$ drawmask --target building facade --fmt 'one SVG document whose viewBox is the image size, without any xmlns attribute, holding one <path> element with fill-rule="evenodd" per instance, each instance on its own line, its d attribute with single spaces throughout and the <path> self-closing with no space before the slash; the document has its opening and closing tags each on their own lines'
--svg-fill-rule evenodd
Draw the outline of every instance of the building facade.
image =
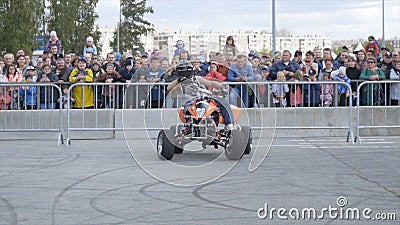
<svg viewBox="0 0 400 225">
<path fill-rule="evenodd" d="M 147 53 L 151 52 L 154 46 L 158 46 L 165 58 L 171 59 L 176 48 L 176 44 L 178 40 L 182 40 L 185 44 L 185 49 L 191 54 L 197 54 L 204 50 L 208 53 L 211 51 L 221 52 L 226 42 L 227 36 L 233 36 L 236 45 L 240 52 L 247 54 L 250 48 L 254 48 L 259 52 L 272 52 L 272 33 L 264 30 L 260 32 L 248 31 L 236 33 L 184 33 L 158 33 L 150 34 L 141 38 Z M 312 50 L 317 46 L 321 48 L 326 47 L 332 47 L 332 40 L 328 37 L 311 36 L 311 35 L 302 37 L 293 35 L 288 31 L 284 32 L 278 32 L 276 40 L 276 50 L 281 51 L 287 49 L 293 52 L 297 50 L 307 51 Z M 114 29 L 101 29 L 102 35 L 100 41 L 103 45 L 103 52 L 109 52 L 112 50 L 109 46 L 109 41 L 113 36 Z M 131 49 L 124 49 L 121 51 L 128 51 Z"/>
</svg>

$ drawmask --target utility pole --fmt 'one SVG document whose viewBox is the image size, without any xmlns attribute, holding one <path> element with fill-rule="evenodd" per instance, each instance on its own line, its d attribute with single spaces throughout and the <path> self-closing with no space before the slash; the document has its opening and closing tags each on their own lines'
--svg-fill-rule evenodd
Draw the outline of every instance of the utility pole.
<svg viewBox="0 0 400 225">
<path fill-rule="evenodd" d="M 384 22 L 384 0 L 382 0 L 382 46 L 386 46 L 385 43 L 385 31 L 384 27 L 385 29 Z"/>
<path fill-rule="evenodd" d="M 276 23 L 275 16 L 276 18 L 275 11 L 275 0 L 272 0 L 272 36 L 273 34 L 272 38 L 272 42 L 273 46 L 272 49 L 272 53 L 273 55 L 276 50 Z"/>
<path fill-rule="evenodd" d="M 121 0 L 119 2 L 119 20 L 117 28 L 117 52 L 120 52 L 120 34 L 121 18 Z"/>
</svg>

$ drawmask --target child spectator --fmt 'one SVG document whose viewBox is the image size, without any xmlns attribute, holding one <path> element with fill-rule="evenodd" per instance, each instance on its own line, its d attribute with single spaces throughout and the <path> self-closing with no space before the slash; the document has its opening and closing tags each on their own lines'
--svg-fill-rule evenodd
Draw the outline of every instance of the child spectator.
<svg viewBox="0 0 400 225">
<path fill-rule="evenodd" d="M 19 110 L 21 109 L 21 105 L 22 99 L 20 95 L 19 96 L 19 91 L 17 88 L 15 89 L 11 92 L 11 100 L 10 109 L 13 110 Z"/>
<path fill-rule="evenodd" d="M 213 80 L 220 81 L 222 82 L 227 80 L 227 76 L 226 78 L 222 73 L 218 72 L 219 64 L 217 62 L 213 61 L 210 66 L 210 71 L 206 76 L 205 78 L 209 80 Z"/>
<path fill-rule="evenodd" d="M 321 103 L 323 107 L 331 107 L 333 102 L 334 89 L 334 85 L 332 84 L 322 84 L 321 87 Z M 331 79 L 330 75 L 329 73 L 325 73 L 324 75 L 323 73 L 323 81 L 330 81 Z"/>
<path fill-rule="evenodd" d="M 148 90 L 147 86 L 145 86 L 141 85 L 140 87 L 139 85 L 139 98 L 138 96 L 139 102 L 139 108 L 145 108 L 146 104 L 146 102 Z M 146 74 L 144 73 L 139 72 L 139 78 L 137 82 L 138 83 L 147 83 Z"/>
<path fill-rule="evenodd" d="M 8 92 L 7 87 L 1 87 L 0 90 L 0 110 L 4 110 L 9 109 L 11 101 L 11 98 Z M 8 83 L 8 81 L 5 75 L 3 73 L 2 75 L 2 70 L 0 70 L 0 83 Z"/>
<path fill-rule="evenodd" d="M 226 40 L 226 44 L 223 49 L 223 51 L 224 55 L 228 56 L 228 55 L 232 57 L 232 59 L 239 55 L 239 51 L 234 42 L 233 36 L 228 36 Z M 228 61 L 230 62 L 230 58 Z"/>
<path fill-rule="evenodd" d="M 88 38 L 87 36 L 87 44 L 83 49 L 83 55 L 87 54 L 88 53 L 92 53 L 92 55 L 96 55 L 98 54 L 96 46 L 94 44 L 93 37 L 89 36 Z"/>
<path fill-rule="evenodd" d="M 37 107 L 37 86 L 33 85 L 31 86 L 21 86 L 20 90 L 22 101 L 22 105 L 24 110 L 29 110 L 36 109 Z M 36 79 L 34 81 L 34 77 L 32 74 L 28 73 L 27 72 L 25 80 L 27 84 L 28 83 L 34 83 Z"/>
<path fill-rule="evenodd" d="M 309 84 L 304 84 L 303 89 L 304 96 L 303 102 L 304 106 L 309 107 L 318 107 L 320 103 L 320 97 L 321 89 L 319 84 L 313 84 L 316 80 L 316 75 L 317 71 L 313 69 L 309 70 L 308 74 L 304 74 L 305 79 L 309 81 L 311 83 Z"/>
<path fill-rule="evenodd" d="M 67 109 L 72 108 L 72 104 L 76 101 L 75 100 L 71 95 L 70 100 L 69 104 L 70 103 L 69 105 L 68 103 L 68 88 L 63 88 L 63 95 L 61 99 L 60 97 L 60 99 L 63 109 Z"/>
<path fill-rule="evenodd" d="M 194 76 L 203 76 L 203 77 L 207 75 L 207 72 L 202 68 L 201 67 L 201 62 L 200 57 L 196 57 L 193 61 L 192 63 L 193 65 L 193 72 Z"/>
<path fill-rule="evenodd" d="M 293 107 L 301 107 L 303 104 L 302 85 L 300 84 L 291 84 L 290 87 L 290 105 Z M 303 74 L 301 70 L 296 70 L 294 76 L 289 80 L 294 82 L 303 81 Z"/>
<path fill-rule="evenodd" d="M 286 107 L 287 102 L 286 101 L 286 93 L 290 92 L 289 91 L 289 89 L 288 84 L 272 84 L 271 93 L 272 91 L 273 97 L 273 102 L 274 102 L 276 107 Z M 280 70 L 277 74 L 277 79 L 274 81 L 279 82 L 285 82 L 286 80 L 286 78 L 283 72 L 281 71 Z"/>
<path fill-rule="evenodd" d="M 94 88 L 94 96 L 96 108 L 101 108 L 102 104 L 102 86 L 99 85 L 95 85 Z M 101 65 L 99 62 L 95 61 L 92 66 L 92 70 L 94 78 L 94 82 L 97 83 L 100 76 L 102 72 L 101 71 Z"/>
<path fill-rule="evenodd" d="M 154 57 L 152 56 L 158 57 L 160 61 L 161 61 L 163 57 L 162 58 L 162 54 L 158 46 L 154 46 L 153 49 L 153 50 L 150 55 L 150 58 Z"/>
<path fill-rule="evenodd" d="M 348 104 L 349 99 L 348 98 L 350 94 L 350 89 L 347 85 L 343 84 L 338 84 L 338 92 L 339 96 L 338 100 L 339 102 L 339 106 L 347 106 Z M 340 66 L 338 75 L 335 76 L 334 80 L 336 81 L 340 81 L 348 84 L 349 86 L 350 84 L 350 79 L 347 77 L 346 72 L 346 67 L 341 67 Z"/>
<path fill-rule="evenodd" d="M 369 49 L 373 49 L 374 51 L 375 57 L 379 56 L 380 52 L 379 53 L 380 49 L 379 44 L 377 43 L 380 43 L 376 41 L 374 37 L 375 36 L 369 36 L 368 39 L 368 43 L 365 48 L 365 50 L 367 53 Z"/>
<path fill-rule="evenodd" d="M 258 57 L 259 58 L 257 54 L 257 52 L 255 48 L 250 48 L 249 51 L 248 55 L 248 59 L 251 61 L 254 57 Z"/>
<path fill-rule="evenodd" d="M 257 84 L 257 89 L 258 91 L 257 96 L 259 104 L 260 107 L 264 107 L 268 106 L 269 102 L 271 102 L 269 99 L 269 93 L 265 90 L 267 90 L 269 85 L 265 84 Z M 261 79 L 257 78 L 256 77 L 256 81 L 271 81 L 273 80 L 269 77 L 270 71 L 270 67 L 268 66 L 262 66 L 261 69 Z"/>
<path fill-rule="evenodd" d="M 134 90 L 134 98 L 135 100 L 137 96 L 138 101 L 137 104 L 134 104 L 135 107 L 140 108 L 145 108 L 147 99 L 148 99 L 149 87 L 150 86 L 144 85 L 137 85 L 135 89 Z M 132 77 L 132 83 L 136 82 L 139 83 L 147 83 L 146 72 L 146 70 L 142 68 L 140 68 L 136 70 L 134 75 Z"/>
<path fill-rule="evenodd" d="M 183 41 L 182 40 L 178 40 L 176 43 L 175 47 L 177 48 L 174 53 L 174 55 L 180 54 L 181 52 L 185 51 L 185 46 Z"/>
<path fill-rule="evenodd" d="M 39 89 L 40 109 L 55 109 L 57 100 L 59 98 L 57 90 L 54 87 L 50 86 L 41 86 Z M 43 83 L 53 83 L 58 81 L 58 77 L 53 73 L 52 73 L 50 64 L 43 64 L 42 69 L 43 73 L 39 76 L 37 81 Z"/>
<path fill-rule="evenodd" d="M 118 87 L 114 85 L 111 85 L 107 86 L 103 86 L 103 94 L 102 92 L 103 97 L 103 101 L 105 105 L 105 108 L 118 108 L 119 101 L 117 97 L 123 98 L 121 97 L 123 96 L 117 96 L 118 91 Z M 119 82 L 120 78 L 121 80 L 121 75 L 116 71 L 113 63 L 107 63 L 106 66 L 105 72 L 100 75 L 99 82 L 110 83 L 114 83 Z"/>
<path fill-rule="evenodd" d="M 48 40 L 45 48 L 48 50 L 50 50 L 52 45 L 56 45 L 58 50 L 57 54 L 62 54 L 62 46 L 61 41 L 57 36 L 56 31 L 51 31 L 50 34 L 50 39 Z"/>
</svg>

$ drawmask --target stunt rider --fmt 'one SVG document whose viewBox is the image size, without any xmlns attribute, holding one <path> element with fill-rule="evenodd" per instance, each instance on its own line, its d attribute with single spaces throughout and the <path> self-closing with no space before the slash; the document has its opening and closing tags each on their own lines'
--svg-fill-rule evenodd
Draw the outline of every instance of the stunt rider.
<svg viewBox="0 0 400 225">
<path fill-rule="evenodd" d="M 167 88 L 167 92 L 177 88 L 178 98 L 180 98 L 180 102 L 183 102 L 184 107 L 191 104 L 194 100 L 200 96 L 200 94 L 196 87 L 201 84 L 207 87 L 211 87 L 219 89 L 223 88 L 222 84 L 216 81 L 207 80 L 200 76 L 193 76 L 193 68 L 192 64 L 188 61 L 182 61 L 176 66 L 176 71 L 178 78 L 170 83 Z M 229 104 L 227 100 L 223 98 L 213 96 L 209 96 L 209 98 L 214 100 L 219 108 L 224 119 L 225 127 L 224 129 L 227 131 L 234 129 L 233 121 L 233 114 Z"/>
</svg>

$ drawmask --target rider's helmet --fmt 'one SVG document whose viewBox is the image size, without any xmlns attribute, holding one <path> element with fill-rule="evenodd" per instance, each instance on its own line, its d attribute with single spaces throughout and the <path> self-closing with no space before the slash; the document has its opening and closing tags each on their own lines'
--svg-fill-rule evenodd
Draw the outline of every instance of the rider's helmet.
<svg viewBox="0 0 400 225">
<path fill-rule="evenodd" d="M 176 67 L 176 72 L 178 76 L 182 76 L 188 78 L 192 78 L 193 74 L 193 67 L 190 61 L 180 61 Z"/>
</svg>

